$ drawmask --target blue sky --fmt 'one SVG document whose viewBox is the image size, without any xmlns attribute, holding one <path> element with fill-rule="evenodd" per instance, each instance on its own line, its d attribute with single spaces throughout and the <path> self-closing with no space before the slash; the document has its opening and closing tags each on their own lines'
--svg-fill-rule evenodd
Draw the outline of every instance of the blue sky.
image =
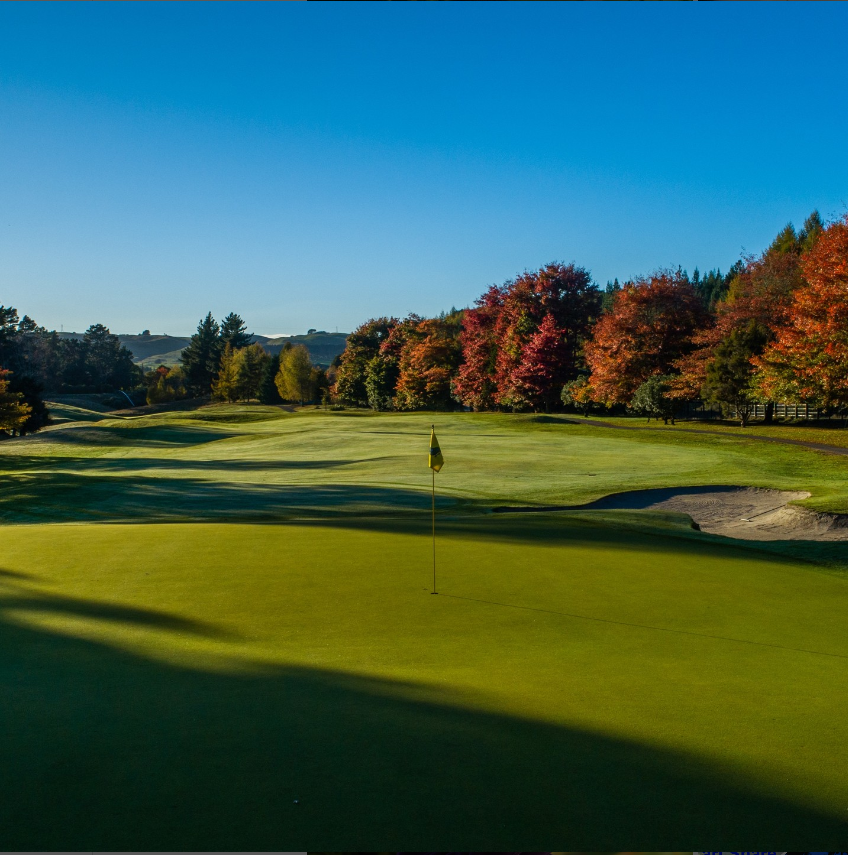
<svg viewBox="0 0 848 855">
<path fill-rule="evenodd" d="M 760 252 L 787 221 L 801 222 L 816 207 L 827 219 L 848 211 L 848 88 L 844 85 L 848 11 L 845 3 L 200 3 L 155 4 L 0 3 L 0 304 L 13 305 L 50 328 L 78 329 L 101 321 L 117 332 L 189 333 L 209 309 L 218 317 L 236 310 L 257 333 L 298 333 L 310 328 L 347 330 L 374 315 L 430 314 L 471 303 L 487 286 L 556 259 L 586 266 L 601 285 L 665 266 L 728 268 L 743 252 Z"/>
</svg>

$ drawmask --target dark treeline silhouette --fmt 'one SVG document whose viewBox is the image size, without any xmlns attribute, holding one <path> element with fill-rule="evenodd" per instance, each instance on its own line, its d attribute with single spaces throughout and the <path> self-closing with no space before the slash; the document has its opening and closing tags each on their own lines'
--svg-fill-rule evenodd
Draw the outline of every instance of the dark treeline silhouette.
<svg viewBox="0 0 848 855">
<path fill-rule="evenodd" d="M 4 372 L 7 385 L 6 393 L 28 408 L 27 418 L 16 425 L 0 416 L 0 431 L 22 434 L 36 430 L 47 422 L 48 414 L 42 398 L 45 393 L 103 392 L 130 389 L 140 381 L 141 373 L 134 364 L 132 355 L 106 327 L 100 324 L 92 325 L 81 338 L 63 336 L 38 325 L 33 319 L 25 315 L 21 319 L 14 307 L 0 306 L 0 371 Z"/>
</svg>

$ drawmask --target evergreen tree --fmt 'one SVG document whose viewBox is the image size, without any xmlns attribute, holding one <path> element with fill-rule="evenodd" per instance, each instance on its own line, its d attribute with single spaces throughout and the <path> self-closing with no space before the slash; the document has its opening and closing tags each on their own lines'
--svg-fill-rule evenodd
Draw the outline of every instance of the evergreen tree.
<svg viewBox="0 0 848 855">
<path fill-rule="evenodd" d="M 85 363 L 89 386 L 102 391 L 130 388 L 134 383 L 136 372 L 131 351 L 122 345 L 117 335 L 112 334 L 108 328 L 101 324 L 93 324 L 85 333 L 83 339 L 86 351 L 85 356 Z"/>
<path fill-rule="evenodd" d="M 812 250 L 813 247 L 824 230 L 825 226 L 818 210 L 814 210 L 809 217 L 805 220 L 803 228 L 799 235 L 799 241 L 802 251 L 806 253 Z"/>
<path fill-rule="evenodd" d="M 268 355 L 260 344 L 253 344 L 235 351 L 235 361 L 237 376 L 238 395 L 241 399 L 247 401 L 257 398 L 265 367 L 269 360 Z"/>
<path fill-rule="evenodd" d="M 248 346 L 253 338 L 253 334 L 246 332 L 246 324 L 238 314 L 230 313 L 222 322 L 220 328 L 220 338 L 223 345 L 230 344 L 234 350 Z"/>
<path fill-rule="evenodd" d="M 621 286 L 617 277 L 613 281 L 609 281 L 606 283 L 605 290 L 602 296 L 601 308 L 604 313 L 611 310 L 616 294 L 621 290 Z"/>
<path fill-rule="evenodd" d="M 193 394 L 205 395 L 210 393 L 212 381 L 217 375 L 222 349 L 221 341 L 219 336 L 220 328 L 210 312 L 199 324 L 196 333 L 192 336 L 189 344 L 183 351 L 180 357 L 184 372 L 186 385 Z"/>
<path fill-rule="evenodd" d="M 706 381 L 702 389 L 704 400 L 732 409 L 744 428 L 753 412 L 759 395 L 753 382 L 755 370 L 750 360 L 762 353 L 769 339 L 769 330 L 753 319 L 743 327 L 734 328 L 726 338 L 717 346 L 714 358 L 706 365 Z"/>
<path fill-rule="evenodd" d="M 262 404 L 275 405 L 282 403 L 282 399 L 276 386 L 275 379 L 279 371 L 280 365 L 280 354 L 275 354 L 270 357 L 264 368 L 258 391 L 258 399 Z"/>
<path fill-rule="evenodd" d="M 0 369 L 5 368 L 9 369 L 12 364 L 17 344 L 18 320 L 18 313 L 16 309 L 0 305 Z"/>
</svg>

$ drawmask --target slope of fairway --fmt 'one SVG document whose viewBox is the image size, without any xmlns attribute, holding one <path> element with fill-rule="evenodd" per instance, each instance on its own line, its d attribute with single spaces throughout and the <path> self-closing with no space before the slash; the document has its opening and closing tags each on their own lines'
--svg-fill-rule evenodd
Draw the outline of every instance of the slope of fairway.
<svg viewBox="0 0 848 855">
<path fill-rule="evenodd" d="M 847 585 L 842 579 L 717 542 L 621 526 L 613 512 L 602 518 L 533 516 L 469 517 L 442 523 L 439 596 L 431 596 L 427 522 L 382 519 L 273 525 L 19 526 L 5 529 L 0 612 L 2 663 L 0 822 L 5 849 L 264 849 L 391 850 L 401 844 L 416 850 L 544 848 L 559 840 L 575 848 L 684 849 L 692 840 L 781 842 L 831 848 L 848 833 L 846 764 L 848 682 Z"/>
</svg>

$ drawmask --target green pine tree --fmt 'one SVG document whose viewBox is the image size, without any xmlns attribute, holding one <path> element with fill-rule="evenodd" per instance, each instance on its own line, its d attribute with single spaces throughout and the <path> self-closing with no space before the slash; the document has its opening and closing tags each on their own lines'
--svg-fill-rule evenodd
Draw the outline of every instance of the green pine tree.
<svg viewBox="0 0 848 855">
<path fill-rule="evenodd" d="M 220 338 L 223 345 L 230 344 L 234 350 L 248 346 L 253 338 L 253 334 L 246 332 L 246 324 L 238 314 L 230 313 L 222 322 L 220 328 Z"/>
<path fill-rule="evenodd" d="M 237 377 L 238 395 L 242 400 L 247 401 L 257 398 L 265 367 L 269 359 L 268 355 L 260 344 L 253 344 L 235 351 L 235 361 Z"/>
<path fill-rule="evenodd" d="M 755 321 L 751 321 L 745 326 L 734 329 L 730 334 L 716 349 L 714 358 L 707 364 L 706 381 L 702 389 L 702 395 L 706 401 L 731 409 L 740 422 L 741 426 L 745 427 L 761 396 L 755 386 L 754 368 L 750 360 L 763 352 L 769 336 L 768 330 Z"/>
<path fill-rule="evenodd" d="M 275 379 L 279 371 L 280 365 L 280 354 L 275 354 L 270 357 L 264 368 L 258 391 L 258 400 L 263 404 L 276 405 L 282 403 L 282 399 L 276 386 Z"/>
<path fill-rule="evenodd" d="M 199 324 L 196 332 L 192 337 L 188 346 L 182 351 L 181 358 L 187 388 L 195 395 L 210 394 L 212 382 L 217 375 L 223 347 L 219 336 L 220 328 L 210 312 Z"/>
</svg>

